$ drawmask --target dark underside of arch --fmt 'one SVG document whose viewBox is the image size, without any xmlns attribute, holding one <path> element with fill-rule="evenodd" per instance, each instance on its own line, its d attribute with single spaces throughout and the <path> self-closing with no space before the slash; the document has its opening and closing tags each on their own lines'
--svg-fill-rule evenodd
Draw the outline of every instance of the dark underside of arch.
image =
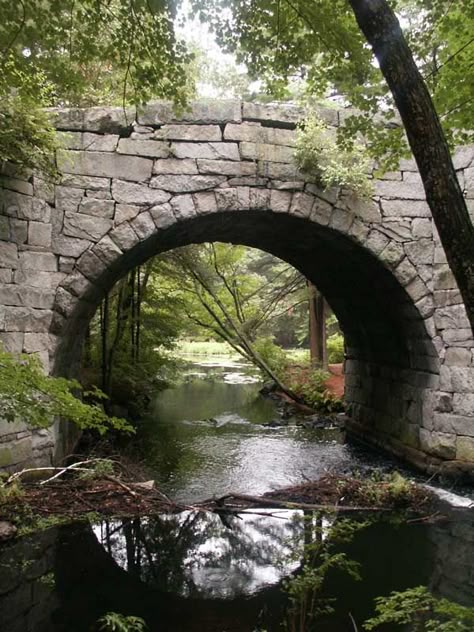
<svg viewBox="0 0 474 632">
<path fill-rule="evenodd" d="M 319 288 L 336 314 L 346 337 L 349 357 L 356 350 L 357 359 L 399 368 L 424 370 L 422 356 L 436 356 L 421 318 L 410 298 L 389 270 L 369 252 L 350 239 L 329 228 L 316 225 L 306 219 L 263 211 L 234 211 L 200 216 L 176 224 L 139 243 L 111 266 L 96 283 L 105 291 L 110 289 L 114 283 L 131 269 L 159 253 L 190 244 L 217 241 L 246 245 L 264 250 L 288 262 L 298 269 Z M 57 357 L 56 373 L 64 373 L 66 367 L 71 367 L 71 352 L 82 339 L 88 321 L 94 312 L 100 296 L 85 296 L 76 312 L 69 318 L 61 337 L 62 341 Z"/>
</svg>

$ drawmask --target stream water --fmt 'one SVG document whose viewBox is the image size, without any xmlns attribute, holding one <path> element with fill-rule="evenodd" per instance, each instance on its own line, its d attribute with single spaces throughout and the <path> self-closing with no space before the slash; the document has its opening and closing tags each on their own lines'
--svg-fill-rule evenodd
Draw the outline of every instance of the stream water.
<svg viewBox="0 0 474 632">
<path fill-rule="evenodd" d="M 253 510 L 231 518 L 188 511 L 176 514 L 60 526 L 6 543 L 0 547 L 0 632 L 89 632 L 104 613 L 115 612 L 143 617 L 151 632 L 272 632 L 295 629 L 284 581 L 302 572 L 304 544 L 326 541 L 343 518 L 298 511 Z M 180 500 L 190 502 L 234 490 L 256 494 L 318 476 L 330 470 L 349 471 L 377 466 L 392 470 L 397 464 L 348 444 L 340 430 L 310 430 L 296 425 L 291 418 L 288 425 L 268 426 L 272 422 L 282 423 L 281 414 L 275 403 L 258 395 L 259 383 L 247 368 L 234 360 L 195 360 L 181 385 L 158 394 L 146 419 L 141 422 L 135 443 L 162 490 Z M 354 632 L 351 616 L 361 631 L 363 621 L 373 613 L 374 597 L 424 584 L 439 594 L 465 605 L 474 606 L 474 510 L 460 501 L 465 507 L 440 502 L 438 519 L 428 523 L 390 520 L 382 516 L 363 524 L 350 541 L 335 547 L 360 565 L 360 581 L 335 568 L 325 578 L 322 596 L 333 599 L 334 613 L 301 629 L 334 632 Z M 368 516 L 355 516 L 360 522 Z"/>
</svg>

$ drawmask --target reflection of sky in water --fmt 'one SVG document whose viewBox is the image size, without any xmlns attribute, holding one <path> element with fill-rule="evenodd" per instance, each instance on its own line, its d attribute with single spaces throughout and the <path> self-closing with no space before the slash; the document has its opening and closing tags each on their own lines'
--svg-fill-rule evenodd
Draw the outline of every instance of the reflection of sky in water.
<svg viewBox="0 0 474 632">
<path fill-rule="evenodd" d="M 224 525 L 217 515 L 200 513 L 196 529 L 195 513 L 188 511 L 173 515 L 162 515 L 152 518 L 141 518 L 142 533 L 153 532 L 153 520 L 164 526 L 170 533 L 166 555 L 169 556 L 173 535 L 177 540 L 185 538 L 187 528 L 190 536 L 189 547 L 174 559 L 176 572 L 184 570 L 182 586 L 174 586 L 174 591 L 186 595 L 190 584 L 194 593 L 202 597 L 227 598 L 253 594 L 264 587 L 276 584 L 299 567 L 302 547 L 304 541 L 303 512 L 272 509 L 242 511 L 238 517 L 232 516 L 228 519 L 231 529 Z M 127 537 L 130 538 L 130 531 L 126 535 L 121 522 L 112 519 L 108 524 L 108 532 L 112 535 L 108 544 L 104 523 L 94 526 L 94 533 L 99 541 L 123 569 L 130 570 L 127 558 Z M 143 565 L 153 560 L 157 567 L 150 573 L 142 573 L 148 576 L 155 577 L 160 574 L 160 562 L 163 552 L 159 547 L 164 543 L 142 535 L 141 544 L 146 554 Z M 324 518 L 322 527 L 329 527 L 331 523 Z"/>
</svg>

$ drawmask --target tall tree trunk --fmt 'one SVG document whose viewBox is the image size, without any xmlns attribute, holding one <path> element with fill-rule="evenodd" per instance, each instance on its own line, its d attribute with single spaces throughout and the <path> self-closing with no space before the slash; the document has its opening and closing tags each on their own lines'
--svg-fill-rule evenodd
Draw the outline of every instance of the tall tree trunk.
<svg viewBox="0 0 474 632">
<path fill-rule="evenodd" d="M 324 298 L 321 294 L 311 282 L 307 281 L 309 300 L 309 335 L 310 357 L 311 366 L 315 367 L 319 366 L 325 369 L 327 368 L 326 326 L 325 319 L 325 303 Z"/>
<path fill-rule="evenodd" d="M 101 349 L 101 356 L 102 388 L 103 392 L 107 393 L 107 386 L 108 366 L 107 362 L 108 356 L 108 344 L 107 344 L 109 324 L 109 295 L 106 294 L 101 304 L 100 313 Z"/>
<path fill-rule="evenodd" d="M 396 16 L 386 0 L 349 0 L 359 26 L 372 48 L 391 91 L 405 128 L 410 146 L 418 166 L 429 206 L 450 266 L 462 295 L 471 325 L 474 331 L 474 231 L 440 122 L 427 87 L 415 63 Z"/>
</svg>

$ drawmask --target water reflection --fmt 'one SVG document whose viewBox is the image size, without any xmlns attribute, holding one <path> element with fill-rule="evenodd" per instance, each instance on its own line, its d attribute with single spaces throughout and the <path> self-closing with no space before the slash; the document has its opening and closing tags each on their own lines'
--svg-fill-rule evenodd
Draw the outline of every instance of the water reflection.
<svg viewBox="0 0 474 632">
<path fill-rule="evenodd" d="M 92 527 L 85 523 L 53 529 L 0 547 L 0 630 L 12 632 L 84 632 L 93 629 L 94 622 L 106 612 L 114 611 L 144 617 L 151 631 L 252 632 L 260 627 L 271 632 L 279 632 L 286 617 L 287 595 L 281 588 L 282 579 L 300 573 L 302 547 L 314 538 L 331 537 L 333 520 L 314 513 L 304 522 L 301 512 L 277 512 L 275 518 L 261 510 L 261 515 L 248 513 L 222 521 L 218 516 L 191 512 L 170 516 L 157 516 L 128 521 L 104 521 Z M 338 570 L 329 573 L 323 587 L 323 595 L 336 599 L 336 613 L 332 618 L 318 623 L 318 630 L 353 631 L 347 614 L 351 612 L 361 629 L 362 623 L 372 612 L 373 598 L 424 583 L 439 593 L 466 605 L 474 606 L 474 518 L 471 511 L 445 508 L 441 511 L 446 519 L 435 524 L 399 524 L 380 519 L 359 531 L 341 550 L 361 564 L 362 581 L 357 582 Z"/>
</svg>

